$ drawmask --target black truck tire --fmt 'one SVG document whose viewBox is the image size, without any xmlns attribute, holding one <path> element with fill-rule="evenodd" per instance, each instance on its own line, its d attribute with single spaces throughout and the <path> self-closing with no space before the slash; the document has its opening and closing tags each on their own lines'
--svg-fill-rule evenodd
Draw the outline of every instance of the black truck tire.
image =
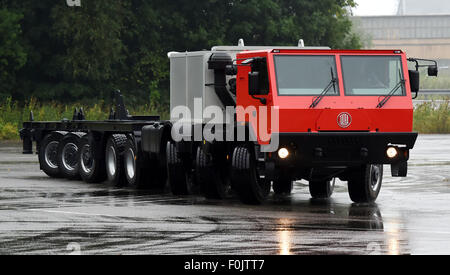
<svg viewBox="0 0 450 275">
<path fill-rule="evenodd" d="M 351 200 L 356 203 L 372 203 L 376 201 L 379 195 L 382 186 L 383 172 L 383 165 L 365 165 L 353 171 L 348 182 L 348 189 Z"/>
<path fill-rule="evenodd" d="M 197 179 L 201 189 L 202 194 L 208 199 L 224 199 L 228 197 L 231 189 L 231 185 L 228 179 L 228 175 L 226 175 L 227 166 L 226 162 L 215 165 L 214 162 L 213 156 L 205 153 L 201 146 L 197 147 L 196 162 L 196 167 Z"/>
<path fill-rule="evenodd" d="M 167 162 L 168 182 L 173 195 L 188 195 L 192 194 L 193 188 L 193 184 L 183 164 L 182 160 L 178 154 L 177 148 L 175 144 L 169 141 L 167 144 L 166 155 L 167 153 Z"/>
<path fill-rule="evenodd" d="M 281 171 L 281 172 L 278 176 L 273 182 L 273 187 L 272 185 L 275 194 L 278 195 L 288 195 L 292 194 L 293 186 L 293 180 L 288 175 L 287 176 L 285 171 Z"/>
<path fill-rule="evenodd" d="M 97 156 L 94 151 L 99 150 L 103 151 L 103 149 L 99 143 L 90 144 L 87 136 L 85 136 L 80 139 L 79 144 L 79 148 L 77 156 L 79 164 L 79 173 L 82 180 L 87 183 L 100 183 L 105 181 L 107 177 L 105 164 L 104 157 L 103 153 Z"/>
<path fill-rule="evenodd" d="M 135 142 L 133 138 L 128 138 L 124 148 L 124 160 L 125 174 L 128 185 L 138 189 L 148 189 L 151 187 L 152 179 L 152 170 L 150 166 L 148 154 L 138 150 Z"/>
<path fill-rule="evenodd" d="M 86 134 L 83 133 L 69 133 L 63 137 L 60 142 L 58 148 L 58 154 L 57 159 L 60 170 L 62 176 L 70 180 L 77 180 L 81 178 L 79 172 L 79 161 L 77 157 L 81 138 Z"/>
<path fill-rule="evenodd" d="M 335 185 L 335 180 L 323 180 L 321 181 L 310 181 L 309 184 L 309 188 L 311 196 L 314 199 L 329 199 L 332 195 L 334 191 Z"/>
<path fill-rule="evenodd" d="M 50 177 L 55 178 L 61 178 L 62 174 L 57 162 L 58 156 L 58 147 L 60 142 L 67 133 L 67 132 L 56 131 L 49 134 L 44 138 L 40 145 L 39 154 L 38 156 L 41 170 Z"/>
<path fill-rule="evenodd" d="M 127 136 L 122 134 L 114 134 L 108 139 L 105 150 L 106 174 L 107 174 L 108 182 L 112 185 L 118 187 L 122 187 L 126 185 L 126 180 L 125 171 L 124 167 L 123 154 L 127 140 Z"/>
<path fill-rule="evenodd" d="M 261 204 L 266 200 L 270 192 L 271 183 L 270 182 L 260 177 L 257 165 L 256 158 L 251 150 L 245 146 L 235 148 L 232 161 L 232 170 L 231 175 L 233 188 L 242 202 L 246 204 L 256 205 Z"/>
</svg>

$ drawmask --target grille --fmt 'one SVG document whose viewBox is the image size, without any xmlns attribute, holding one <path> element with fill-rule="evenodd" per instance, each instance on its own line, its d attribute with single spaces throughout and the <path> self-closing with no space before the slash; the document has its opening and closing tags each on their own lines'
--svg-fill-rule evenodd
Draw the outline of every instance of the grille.
<svg viewBox="0 0 450 275">
<path fill-rule="evenodd" d="M 362 138 L 360 137 L 341 137 L 335 136 L 337 137 L 329 137 L 328 139 L 328 143 L 329 145 L 340 146 L 346 146 L 361 145 L 362 143 Z"/>
</svg>

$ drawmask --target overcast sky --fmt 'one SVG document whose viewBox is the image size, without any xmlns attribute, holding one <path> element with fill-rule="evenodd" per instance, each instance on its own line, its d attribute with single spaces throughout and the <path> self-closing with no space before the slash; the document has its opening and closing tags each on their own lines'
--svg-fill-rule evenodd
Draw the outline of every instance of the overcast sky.
<svg viewBox="0 0 450 275">
<path fill-rule="evenodd" d="M 379 15 L 392 15 L 396 14 L 399 0 L 357 0 L 355 1 L 358 5 L 353 11 L 354 15 L 360 16 Z"/>
</svg>

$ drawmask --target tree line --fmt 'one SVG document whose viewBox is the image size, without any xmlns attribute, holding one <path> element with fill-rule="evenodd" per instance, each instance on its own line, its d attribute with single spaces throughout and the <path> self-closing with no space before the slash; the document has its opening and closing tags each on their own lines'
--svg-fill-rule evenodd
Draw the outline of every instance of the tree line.
<svg viewBox="0 0 450 275">
<path fill-rule="evenodd" d="M 247 45 L 296 45 L 299 38 L 304 39 L 307 45 L 329 46 L 333 48 L 358 48 L 362 45 L 359 37 L 353 33 L 348 9 L 356 4 L 351 0 L 178 0 L 81 0 L 81 7 L 69 7 L 65 0 L 0 0 L 0 100 L 9 97 L 22 102 L 34 97 L 41 101 L 53 101 L 66 102 L 108 99 L 112 90 L 121 89 L 131 103 L 163 104 L 168 101 L 169 79 L 169 62 L 166 52 L 208 49 L 215 45 L 235 45 L 239 38 L 244 38 Z"/>
</svg>

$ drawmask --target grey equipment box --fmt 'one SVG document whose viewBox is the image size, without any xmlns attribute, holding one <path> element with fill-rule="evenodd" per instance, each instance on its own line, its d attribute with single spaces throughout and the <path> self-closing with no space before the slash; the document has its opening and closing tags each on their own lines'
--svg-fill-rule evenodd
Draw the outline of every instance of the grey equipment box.
<svg viewBox="0 0 450 275">
<path fill-rule="evenodd" d="M 194 118 L 194 112 L 198 112 L 202 113 L 202 110 L 194 110 L 194 98 L 199 101 L 203 110 L 209 106 L 218 106 L 223 109 L 224 107 L 222 103 L 219 99 L 214 90 L 214 86 L 210 85 L 214 83 L 214 71 L 208 69 L 208 61 L 213 53 L 220 52 L 229 54 L 234 61 L 237 54 L 244 51 L 251 51 L 273 49 L 330 49 L 326 47 L 305 47 L 301 39 L 298 47 L 263 46 L 245 46 L 242 38 L 237 46 L 215 46 L 209 51 L 185 52 L 171 52 L 167 54 L 170 60 L 170 106 L 171 114 L 173 109 L 179 106 L 187 106 Z M 193 123 L 203 123 L 203 119 L 194 119 Z"/>
</svg>

